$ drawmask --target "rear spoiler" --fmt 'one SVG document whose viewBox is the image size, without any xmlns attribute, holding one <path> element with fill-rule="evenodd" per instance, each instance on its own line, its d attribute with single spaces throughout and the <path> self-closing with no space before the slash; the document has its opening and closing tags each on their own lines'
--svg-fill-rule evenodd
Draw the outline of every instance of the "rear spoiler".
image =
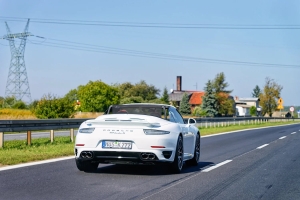
<svg viewBox="0 0 300 200">
<path fill-rule="evenodd" d="M 85 121 L 86 125 L 89 126 L 134 126 L 145 127 L 156 128 L 161 126 L 160 123 L 152 123 L 148 122 L 145 120 L 126 120 L 110 119 L 106 119 L 104 120 L 89 120 Z"/>
</svg>

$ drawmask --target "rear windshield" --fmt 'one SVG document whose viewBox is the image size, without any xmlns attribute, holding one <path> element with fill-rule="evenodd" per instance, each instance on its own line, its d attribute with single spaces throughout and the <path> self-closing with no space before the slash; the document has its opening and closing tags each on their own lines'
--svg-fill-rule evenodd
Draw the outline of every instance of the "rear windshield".
<svg viewBox="0 0 300 200">
<path fill-rule="evenodd" d="M 163 106 L 142 105 L 141 105 L 114 105 L 110 107 L 106 113 L 107 114 L 133 114 L 148 115 L 157 117 L 165 119 L 166 117 L 165 112 L 166 114 L 166 108 Z"/>
</svg>

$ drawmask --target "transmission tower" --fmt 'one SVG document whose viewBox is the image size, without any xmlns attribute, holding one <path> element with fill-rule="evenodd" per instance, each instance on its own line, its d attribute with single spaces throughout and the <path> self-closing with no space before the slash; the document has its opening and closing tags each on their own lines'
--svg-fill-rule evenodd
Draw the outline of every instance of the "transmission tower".
<svg viewBox="0 0 300 200">
<path fill-rule="evenodd" d="M 27 37 L 32 35 L 28 32 L 28 28 L 30 19 L 28 19 L 28 20 L 23 33 L 21 33 L 11 34 L 11 32 L 7 23 L 8 22 L 5 22 L 7 31 L 7 35 L 6 35 L 2 38 L 5 39 L 9 41 L 9 44 L 11 52 L 11 59 L 5 93 L 6 96 L 13 96 L 18 100 L 25 100 L 22 98 L 26 97 L 27 102 L 31 102 L 31 95 L 28 80 L 25 64 L 24 55 Z M 16 47 L 15 40 L 16 39 L 20 39 L 20 43 L 18 47 Z"/>
</svg>

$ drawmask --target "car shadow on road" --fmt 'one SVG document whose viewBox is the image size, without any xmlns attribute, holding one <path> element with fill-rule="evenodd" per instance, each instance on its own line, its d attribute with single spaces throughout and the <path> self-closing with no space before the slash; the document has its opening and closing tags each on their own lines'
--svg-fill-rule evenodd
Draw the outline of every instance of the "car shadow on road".
<svg viewBox="0 0 300 200">
<path fill-rule="evenodd" d="M 111 165 L 107 166 L 103 165 L 99 165 L 98 169 L 96 171 L 92 172 L 86 172 L 89 173 L 111 174 L 138 175 L 150 175 L 148 176 L 155 175 L 171 175 L 174 173 L 170 172 L 170 167 L 166 165 L 153 166 L 135 165 Z M 206 168 L 215 164 L 211 162 L 199 162 L 197 166 L 187 166 L 186 163 L 183 167 L 181 174 L 188 173 L 199 172 L 205 168 Z"/>
</svg>

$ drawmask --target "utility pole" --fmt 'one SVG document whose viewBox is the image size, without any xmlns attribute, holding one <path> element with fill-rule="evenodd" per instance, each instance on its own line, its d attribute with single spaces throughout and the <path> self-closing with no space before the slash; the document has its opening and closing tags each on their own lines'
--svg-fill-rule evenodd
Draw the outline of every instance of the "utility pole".
<svg viewBox="0 0 300 200">
<path fill-rule="evenodd" d="M 31 95 L 28 80 L 25 64 L 24 55 L 26 43 L 26 40 L 28 36 L 33 36 L 28 32 L 28 28 L 30 19 L 28 19 L 28 20 L 23 33 L 21 33 L 11 34 L 11 32 L 7 23 L 8 22 L 5 22 L 7 31 L 7 35 L 6 35 L 1 39 L 5 39 L 9 41 L 9 44 L 11 52 L 11 59 L 9 71 L 6 86 L 5 95 L 8 96 L 13 96 L 18 100 L 22 100 L 25 96 L 27 101 L 27 102 L 31 102 Z M 20 45 L 16 48 L 15 39 L 20 39 Z"/>
</svg>

